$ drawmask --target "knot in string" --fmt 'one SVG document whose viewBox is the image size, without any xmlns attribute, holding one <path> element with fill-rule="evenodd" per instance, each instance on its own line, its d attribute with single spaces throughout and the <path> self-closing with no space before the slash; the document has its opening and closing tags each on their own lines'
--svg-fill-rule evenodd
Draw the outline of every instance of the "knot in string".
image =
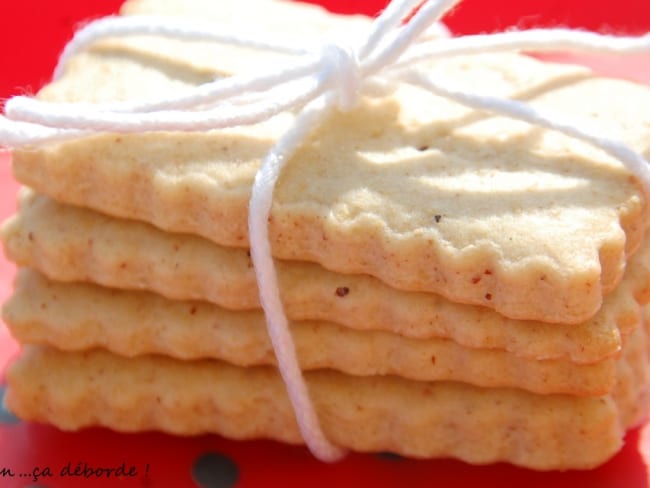
<svg viewBox="0 0 650 488">
<path fill-rule="evenodd" d="M 353 48 L 340 45 L 336 43 L 329 43 L 324 46 L 322 50 L 322 57 L 324 64 L 325 71 L 329 77 L 330 83 L 334 85 L 332 88 L 336 94 L 335 101 L 337 108 L 343 112 L 348 112 L 354 109 L 359 103 L 362 79 L 361 68 L 357 53 Z"/>
</svg>

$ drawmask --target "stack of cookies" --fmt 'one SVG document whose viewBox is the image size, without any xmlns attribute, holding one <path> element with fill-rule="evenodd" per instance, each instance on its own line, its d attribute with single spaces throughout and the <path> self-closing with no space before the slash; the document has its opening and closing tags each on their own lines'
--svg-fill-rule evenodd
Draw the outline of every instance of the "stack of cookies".
<svg viewBox="0 0 650 488">
<path fill-rule="evenodd" d="M 469 109 L 416 88 L 400 84 L 391 92 L 365 97 L 352 113 L 332 113 L 302 146 L 279 178 L 270 219 L 270 236 L 284 304 L 308 386 L 326 436 L 335 444 L 359 451 L 391 451 L 411 457 L 454 457 L 473 463 L 504 461 L 536 469 L 590 468 L 606 461 L 621 448 L 625 431 L 643 418 L 648 397 L 649 363 L 650 240 L 646 238 L 647 200 L 637 180 L 617 161 L 588 144 L 528 124 Z M 7 256 L 20 267 L 13 296 L 4 307 L 4 321 L 24 348 L 8 372 L 7 406 L 21 417 L 73 430 L 96 424 L 122 431 L 161 430 L 184 435 L 211 432 L 238 439 L 271 438 L 290 443 L 302 442 L 268 339 L 248 247 L 247 212 L 252 182 L 260 161 L 293 119 L 287 114 L 255 126 L 197 133 L 102 134 L 13 152 L 14 175 L 23 186 L 18 213 L 1 228 Z M 517 54 L 494 54 L 433 61 L 428 68 L 451 87 L 484 93 L 515 98 L 599 129 L 649 156 L 650 140 L 650 88 L 623 81 L 598 78 L 583 68 L 546 64 Z M 271 66 L 283 55 L 149 37 L 104 41 L 71 59 L 64 76 L 38 94 L 44 100 L 86 102 L 159 97 L 178 93 L 218 76 Z M 279 36 L 317 37 L 326 32 L 367 32 L 368 19 L 335 17 L 314 7 L 266 0 L 215 3 L 205 0 L 131 0 L 123 7 L 126 14 L 154 13 L 195 18 L 230 27 L 237 23 Z"/>
</svg>

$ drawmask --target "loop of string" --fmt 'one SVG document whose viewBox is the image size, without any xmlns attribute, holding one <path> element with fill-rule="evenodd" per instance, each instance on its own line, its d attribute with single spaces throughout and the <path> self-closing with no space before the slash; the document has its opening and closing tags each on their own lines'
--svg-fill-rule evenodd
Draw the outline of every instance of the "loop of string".
<svg viewBox="0 0 650 488">
<path fill-rule="evenodd" d="M 640 180 L 646 195 L 650 195 L 650 172 L 647 161 L 642 156 L 623 144 L 593 130 L 582 128 L 556 114 L 543 113 L 522 102 L 457 91 L 444 86 L 417 68 L 417 63 L 439 57 L 501 51 L 533 49 L 537 51 L 567 50 L 622 54 L 650 52 L 650 34 L 638 37 L 618 37 L 564 29 L 545 29 L 455 38 L 431 34 L 444 31 L 436 22 L 461 0 L 393 0 L 372 24 L 365 41 L 356 48 L 330 43 L 319 49 L 303 49 L 257 37 L 215 31 L 210 26 L 164 17 L 141 16 L 108 18 L 91 23 L 77 33 L 62 53 L 53 78 L 61 77 L 69 58 L 102 38 L 137 35 L 162 36 L 179 39 L 216 42 L 291 55 L 293 61 L 271 73 L 234 76 L 209 82 L 183 94 L 162 99 L 95 104 L 72 104 L 50 103 L 24 97 L 11 98 L 5 105 L 5 116 L 0 116 L 0 147 L 17 148 L 73 139 L 99 132 L 140 132 L 162 130 L 201 131 L 255 124 L 287 111 L 298 111 L 293 124 L 264 158 L 254 180 L 249 205 L 249 236 L 251 253 L 270 338 L 303 439 L 315 456 L 322 460 L 333 461 L 344 455 L 344 450 L 332 444 L 323 433 L 299 365 L 287 318 L 282 305 L 269 237 L 269 218 L 272 209 L 274 189 L 282 169 L 298 148 L 334 107 L 341 111 L 353 110 L 368 87 L 373 84 L 409 83 L 472 108 L 509 116 L 589 142 L 617 159 Z"/>
</svg>

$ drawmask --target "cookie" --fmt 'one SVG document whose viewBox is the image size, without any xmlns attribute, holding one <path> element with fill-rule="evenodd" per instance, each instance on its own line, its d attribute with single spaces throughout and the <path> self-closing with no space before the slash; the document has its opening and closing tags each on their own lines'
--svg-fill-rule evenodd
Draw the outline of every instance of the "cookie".
<svg viewBox="0 0 650 488">
<path fill-rule="evenodd" d="M 108 289 L 88 284 L 52 282 L 32 270 L 23 269 L 19 274 L 14 293 L 3 309 L 3 318 L 15 338 L 22 344 L 42 344 L 66 351 L 74 351 L 103 348 L 122 356 L 157 354 L 183 359 L 216 358 L 238 366 L 275 365 L 275 356 L 265 328 L 264 315 L 260 312 L 230 312 L 205 302 L 168 300 L 151 293 Z M 358 331 L 326 322 L 306 321 L 293 323 L 291 327 L 301 368 L 305 370 L 328 368 L 359 376 L 393 375 L 420 381 L 457 381 L 484 387 L 514 387 L 542 394 L 557 393 L 593 396 L 610 392 L 615 382 L 616 356 L 595 363 L 579 365 L 565 360 L 533 360 L 521 358 L 515 354 L 495 349 L 468 349 L 448 340 L 436 339 L 408 339 L 395 334 L 378 331 Z"/>
<path fill-rule="evenodd" d="M 578 324 L 593 316 L 602 304 L 603 294 L 617 286 L 628 256 L 639 247 L 646 224 L 646 201 L 637 182 L 618 162 L 585 143 L 520 122 L 470 110 L 414 87 L 399 85 L 389 95 L 364 97 L 356 111 L 330 115 L 294 156 L 280 178 L 271 214 L 270 232 L 273 254 L 280 259 L 313 261 L 339 273 L 370 274 L 397 288 L 438 293 L 453 301 L 485 306 L 511 318 Z M 252 180 L 262 158 L 293 119 L 289 113 L 257 126 L 199 133 L 106 134 L 14 152 L 14 172 L 18 180 L 54 198 L 122 217 L 147 221 L 165 230 L 198 234 L 225 246 L 248 247 L 247 210 Z M 511 53 L 465 57 L 454 57 L 426 65 L 441 81 L 457 89 L 475 90 L 474 80 L 481 79 L 481 91 L 496 96 L 513 96 L 541 109 L 598 129 L 648 155 L 650 127 L 643 119 L 650 110 L 650 89 L 626 81 L 601 79 L 581 68 L 552 65 Z M 196 66 L 173 50 L 158 50 L 154 59 L 146 54 L 157 41 L 134 39 L 93 49 L 71 60 L 62 79 L 46 87 L 38 96 L 45 100 L 81 102 L 176 94 L 196 84 L 228 71 L 228 55 L 215 58 L 197 74 Z M 181 1 L 161 4 L 145 3 L 140 11 L 182 15 Z M 277 8 L 276 1 L 259 4 L 258 24 L 246 24 L 262 30 Z M 220 19 L 215 3 L 215 13 L 205 14 L 206 21 L 232 28 L 235 18 Z M 188 53 L 211 49 L 187 43 Z"/>
<path fill-rule="evenodd" d="M 453 457 L 477 464 L 504 461 L 535 469 L 588 469 L 604 462 L 621 448 L 625 429 L 637 422 L 641 399 L 647 398 L 648 360 L 644 330 L 638 329 L 633 340 L 627 343 L 624 357 L 619 364 L 617 385 L 611 394 L 594 397 L 579 397 L 567 395 L 537 395 L 516 389 L 487 389 L 454 382 L 417 382 L 389 376 L 355 377 L 328 370 L 308 372 L 306 378 L 325 432 L 332 442 L 359 451 L 389 451 L 412 457 Z M 291 443 L 301 443 L 301 438 L 281 380 L 276 370 L 269 367 L 240 368 L 212 360 L 182 361 L 160 356 L 121 357 L 101 350 L 72 353 L 32 345 L 25 348 L 8 373 L 9 386 L 5 398 L 8 408 L 21 417 L 71 430 L 97 425 L 128 432 L 154 429 L 182 435 L 191 435 L 212 432 L 238 439 L 269 438 Z"/>
<path fill-rule="evenodd" d="M 294 321 L 311 320 L 334 322 L 357 330 L 381 330 L 416 339 L 447 338 L 465 347 L 506 350 L 522 358 L 537 359 L 562 359 L 578 363 L 595 363 L 620 352 L 621 338 L 639 323 L 638 303 L 646 303 L 650 298 L 647 276 L 650 268 L 650 246 L 646 245 L 631 261 L 621 285 L 605 299 L 605 304 L 595 317 L 583 323 L 566 325 L 507 319 L 484 307 L 457 304 L 430 293 L 398 291 L 369 276 L 337 274 L 310 263 L 278 260 L 277 265 L 283 301 L 289 317 Z M 140 222 L 113 218 L 83 209 L 57 203 L 48 198 L 24 191 L 19 213 L 3 225 L 2 236 L 8 257 L 23 267 L 32 267 L 56 281 L 90 281 L 110 288 L 147 289 L 172 299 L 208 301 L 231 310 L 249 310 L 259 307 L 252 265 L 246 250 L 222 247 L 192 235 L 167 233 Z"/>
</svg>

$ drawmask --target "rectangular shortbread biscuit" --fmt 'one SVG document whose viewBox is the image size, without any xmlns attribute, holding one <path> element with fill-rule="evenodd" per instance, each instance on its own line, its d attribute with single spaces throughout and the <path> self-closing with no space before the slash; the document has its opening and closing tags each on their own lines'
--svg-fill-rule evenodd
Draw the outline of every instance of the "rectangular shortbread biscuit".
<svg viewBox="0 0 650 488">
<path fill-rule="evenodd" d="M 390 451 L 413 457 L 453 457 L 477 464 L 504 461 L 535 469 L 587 469 L 603 463 L 621 447 L 625 429 L 638 421 L 647 404 L 648 354 L 644 329 L 638 329 L 626 345 L 624 357 L 619 361 L 617 386 L 610 394 L 597 397 L 578 397 L 567 395 L 537 395 L 515 389 L 487 389 L 454 382 L 416 382 L 395 377 L 354 377 L 327 370 L 307 372 L 306 378 L 326 435 L 334 443 L 359 451 Z M 119 431 L 160 430 L 185 435 L 213 432 L 238 439 L 269 438 L 300 444 L 301 438 L 281 380 L 275 369 L 267 367 L 239 368 L 215 361 L 180 361 L 161 356 L 144 356 L 128 359 L 99 350 L 73 353 L 32 346 L 26 348 L 8 372 L 7 406 L 19 416 L 29 420 L 51 423 L 64 429 L 73 430 L 94 425 L 103 425 Z"/>
<path fill-rule="evenodd" d="M 275 365 L 275 357 L 266 329 L 262 312 L 229 312 L 204 302 L 171 301 L 150 293 L 107 289 L 92 285 L 53 282 L 30 270 L 21 270 L 15 292 L 3 309 L 3 319 L 20 344 L 42 344 L 68 351 L 102 348 L 126 357 L 148 354 L 157 354 L 184 359 L 216 358 L 240 366 Z M 324 322 L 294 322 L 291 327 L 301 368 L 307 370 L 330 368 L 354 375 L 394 375 L 421 381 L 457 381 L 484 387 L 514 387 L 542 394 L 602 395 L 612 390 L 616 380 L 616 356 L 595 363 L 579 365 L 563 360 L 534 360 L 522 358 L 512 353 L 494 349 L 469 349 L 445 339 L 408 339 L 395 334 L 378 331 L 359 331 Z"/>
<path fill-rule="evenodd" d="M 287 261 L 277 261 L 282 297 L 288 316 L 293 320 L 313 320 L 333 322 L 361 330 L 382 330 L 417 339 L 448 338 L 466 347 L 502 349 L 529 359 L 564 359 L 579 363 L 593 363 L 618 354 L 621 346 L 621 332 L 624 336 L 639 322 L 638 303 L 646 303 L 650 297 L 650 245 L 645 245 L 630 262 L 620 286 L 605 299 L 604 305 L 594 318 L 579 324 L 549 324 L 508 319 L 484 307 L 457 304 L 430 293 L 400 291 L 392 288 L 369 276 L 337 274 L 310 263 Z M 144 223 L 115 218 L 55 202 L 26 190 L 22 195 L 19 213 L 3 225 L 2 236 L 8 257 L 21 266 L 35 268 L 55 281 L 88 281 L 115 288 L 147 289 L 173 299 L 209 301 L 228 309 L 247 310 L 259 307 L 257 289 L 250 259 L 245 249 L 221 247 L 194 235 L 166 233 Z"/>
<path fill-rule="evenodd" d="M 356 111 L 331 114 L 288 163 L 275 193 L 270 225 L 273 253 L 277 258 L 314 261 L 341 273 L 371 273 L 396 288 L 439 293 L 454 301 L 485 306 L 514 318 L 579 324 L 597 313 L 604 293 L 617 285 L 629 254 L 638 249 L 646 224 L 646 203 L 637 182 L 616 161 L 586 143 L 516 121 L 473 111 L 414 87 L 400 85 L 384 98 L 364 97 Z M 287 114 L 256 126 L 204 133 L 106 134 L 14 152 L 14 173 L 19 181 L 57 199 L 123 217 L 148 221 L 167 230 L 199 234 L 225 246 L 248 247 L 247 212 L 251 184 L 262 157 L 287 128 L 292 116 Z M 520 55 L 498 54 L 452 58 L 431 63 L 441 81 L 457 89 L 477 90 L 473 80 L 481 79 L 481 92 L 523 99 L 540 109 L 593 127 L 649 155 L 650 127 L 645 118 L 650 111 L 650 89 L 626 81 L 601 79 L 581 68 L 546 64 Z M 46 87 L 38 96 L 53 101 L 93 101 L 176 94 L 202 81 L 239 69 L 248 59 L 255 68 L 263 57 L 258 53 L 213 55 L 215 47 L 177 42 L 163 51 L 159 38 L 106 43 L 71 60 L 62 79 Z M 142 2 L 132 0 L 125 11 L 196 17 L 199 10 L 186 7 L 186 1 Z M 259 15 L 240 17 L 252 29 L 278 28 L 278 2 L 263 2 L 255 7 Z M 229 29 L 237 25 L 237 14 L 220 16 L 221 3 L 202 3 L 201 20 Z M 342 25 L 340 20 L 320 11 L 304 21 L 305 30 L 318 17 L 324 19 L 315 32 Z M 196 57 L 208 63 L 198 68 Z"/>
</svg>

